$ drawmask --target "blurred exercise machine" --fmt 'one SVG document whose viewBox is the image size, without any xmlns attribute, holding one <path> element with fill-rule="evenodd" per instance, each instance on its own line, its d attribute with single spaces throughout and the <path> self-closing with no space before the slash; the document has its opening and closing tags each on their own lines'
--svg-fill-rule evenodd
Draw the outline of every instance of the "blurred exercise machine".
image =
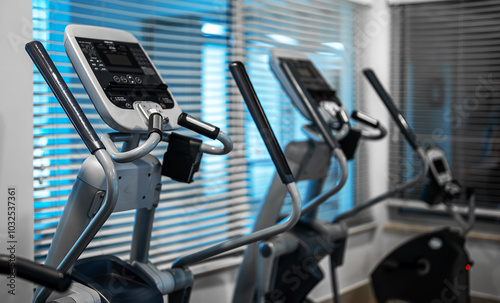
<svg viewBox="0 0 500 303">
<path fill-rule="evenodd" d="M 472 228 L 475 215 L 474 211 L 475 207 L 473 190 L 464 188 L 454 179 L 443 150 L 437 147 L 428 147 L 426 151 L 426 161 L 429 166 L 427 182 L 420 198 L 430 206 L 444 204 L 448 212 L 458 224 L 458 229 L 445 228 L 418 236 L 401 245 L 383 259 L 371 274 L 371 280 L 373 289 L 378 302 L 383 303 L 393 300 L 399 300 L 412 303 L 427 302 L 439 302 L 470 303 L 469 273 L 472 263 L 465 248 L 465 236 Z M 401 113 L 379 81 L 373 71 L 365 69 L 364 73 L 394 118 L 402 117 Z M 465 195 L 468 202 L 468 219 L 467 223 L 451 202 Z"/>
<path fill-rule="evenodd" d="M 342 264 L 347 234 L 347 226 L 343 220 L 333 224 L 323 223 L 316 220 L 317 210 L 319 206 L 343 187 L 347 178 L 348 170 L 347 161 L 353 158 L 360 139 L 376 140 L 385 137 L 386 131 L 378 121 L 356 110 L 350 117 L 364 125 L 364 130 L 352 127 L 350 118 L 341 102 L 305 53 L 273 49 L 269 60 L 271 68 L 294 105 L 311 124 L 304 125 L 303 130 L 309 140 L 301 142 L 290 142 L 284 151 L 297 181 L 308 181 L 308 190 L 303 201 L 308 201 L 303 208 L 301 220 L 292 230 L 265 241 L 248 246 L 240 269 L 234 296 L 233 302 L 307 302 L 306 297 L 315 285 L 324 278 L 318 263 L 326 256 L 330 256 L 333 270 Z M 253 229 L 255 231 L 273 224 L 280 219 L 280 211 L 284 203 L 286 193 L 274 177 L 258 213 Z M 331 189 L 323 190 L 333 155 L 337 159 L 340 169 L 338 182 Z M 356 209 L 352 215 L 361 210 Z"/>
<path fill-rule="evenodd" d="M 308 302 L 307 295 L 323 277 L 318 262 L 325 256 L 329 255 L 334 302 L 340 302 L 335 271 L 338 266 L 342 265 L 347 237 L 345 220 L 372 206 L 423 181 L 427 174 L 430 178 L 422 198 L 430 204 L 444 202 L 463 228 L 462 234 L 447 229 L 426 236 L 433 245 L 433 255 L 423 251 L 426 256 L 410 266 L 415 270 L 422 270 L 422 264 L 430 266 L 431 272 L 425 272 L 426 284 L 413 284 L 402 278 L 407 274 L 407 261 L 398 262 L 397 256 L 401 253 L 396 252 L 383 263 L 381 271 L 377 271 L 372 276 L 378 299 L 384 303 L 389 299 L 412 299 L 410 302 L 430 302 L 431 300 L 420 300 L 417 294 L 423 293 L 422 289 L 435 283 L 429 281 L 448 278 L 452 287 L 464 290 L 464 285 L 468 285 L 467 273 L 471 263 L 464 248 L 463 235 L 469 230 L 473 220 L 473 197 L 471 200 L 470 216 L 467 224 L 448 202 L 462 190 L 458 183 L 451 176 L 443 152 L 436 148 L 426 149 L 419 145 L 415 134 L 390 98 L 381 98 L 391 114 L 391 116 L 411 147 L 422 163 L 423 167 L 418 175 L 389 191 L 359 205 L 331 220 L 330 224 L 323 224 L 315 220 L 315 216 L 311 214 L 327 195 L 337 192 L 339 188 L 320 194 L 324 175 L 314 175 L 318 180 L 310 186 L 305 201 L 310 201 L 304 207 L 302 220 L 288 232 L 258 244 L 253 244 L 248 247 L 241 267 L 233 302 Z M 352 129 L 342 112 L 342 105 L 309 60 L 292 53 L 273 53 L 270 65 L 283 87 L 301 113 L 314 124 L 303 127 L 311 142 L 326 144 L 326 151 L 341 151 L 352 155 L 350 145 L 342 147 L 342 138 L 349 138 L 343 144 L 357 142 L 358 139 L 348 134 Z M 328 161 L 332 154 L 343 164 L 340 153 L 322 152 L 320 155 L 327 155 L 326 159 L 318 155 L 304 152 L 309 150 L 303 146 L 297 147 L 295 141 L 288 146 L 284 154 L 290 159 L 292 170 L 298 181 L 306 179 L 301 174 L 304 170 L 310 174 L 311 168 L 319 173 L 331 164 Z M 274 201 L 283 201 L 284 194 L 280 193 L 277 185 L 272 184 L 261 209 L 253 230 L 258 230 L 274 220 L 279 220 L 279 208 L 282 206 Z M 381 87 L 372 71 L 365 71 L 365 75 L 380 95 Z M 417 240 L 410 246 L 413 255 L 425 246 Z M 430 280 L 429 274 L 435 270 L 443 270 Z M 392 294 L 384 297 L 389 292 L 398 294 L 406 293 L 406 296 L 394 297 Z M 447 252 L 450 253 L 450 262 L 443 262 Z M 463 299 L 468 297 L 468 286 L 465 286 Z M 436 266 L 436 262 L 447 263 L 443 266 Z M 434 261 L 434 255 L 439 255 L 439 259 Z M 289 147 L 296 147 L 291 153 Z"/>
</svg>

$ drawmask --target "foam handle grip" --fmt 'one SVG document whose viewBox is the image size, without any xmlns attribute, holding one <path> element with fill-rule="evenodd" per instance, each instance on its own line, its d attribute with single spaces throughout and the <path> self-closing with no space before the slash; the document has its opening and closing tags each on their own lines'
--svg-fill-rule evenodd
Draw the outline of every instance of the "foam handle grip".
<svg viewBox="0 0 500 303">
<path fill-rule="evenodd" d="M 189 129 L 194 131 L 209 138 L 213 139 L 217 138 L 220 131 L 219 128 L 212 125 L 185 113 L 181 113 L 178 119 L 178 124 Z"/>
<path fill-rule="evenodd" d="M 104 149 L 104 145 L 102 143 L 73 95 L 45 49 L 41 43 L 37 41 L 33 41 L 26 44 L 25 49 L 51 89 L 77 131 L 91 153 L 93 153 L 99 149 Z"/>
<path fill-rule="evenodd" d="M 244 66 L 241 62 L 235 61 L 230 63 L 230 70 L 235 81 L 240 91 L 252 117 L 256 124 L 273 161 L 277 169 L 277 171 L 283 183 L 288 184 L 294 182 L 294 178 L 290 169 L 287 161 L 271 127 L 259 100 L 255 92 Z"/>
<path fill-rule="evenodd" d="M 7 275 L 7 281 L 9 281 L 9 275 L 14 274 L 14 275 L 35 283 L 43 285 L 58 291 L 63 291 L 69 288 L 71 283 L 71 279 L 68 274 L 64 274 L 52 268 L 46 267 L 40 264 L 18 257 L 11 264 L 9 256 L 4 255 L 0 255 L 0 273 Z"/>
<path fill-rule="evenodd" d="M 416 135 L 410 127 L 398 108 L 397 108 L 392 99 L 380 82 L 374 72 L 370 69 L 366 69 L 362 71 L 386 106 L 396 123 L 407 140 L 415 151 L 418 147 L 418 143 L 416 139 Z"/>
<path fill-rule="evenodd" d="M 377 128 L 380 124 L 381 123 L 377 120 L 373 118 L 358 110 L 354 110 L 351 116 L 354 120 L 360 121 L 360 122 L 369 126 L 373 128 Z"/>
</svg>

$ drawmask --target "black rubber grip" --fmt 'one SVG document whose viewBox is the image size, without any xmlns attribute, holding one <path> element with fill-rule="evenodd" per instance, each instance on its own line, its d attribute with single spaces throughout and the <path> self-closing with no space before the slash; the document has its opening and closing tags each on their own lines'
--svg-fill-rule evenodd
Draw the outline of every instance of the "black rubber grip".
<svg viewBox="0 0 500 303">
<path fill-rule="evenodd" d="M 378 94 L 389 111 L 391 115 L 413 149 L 415 150 L 419 147 L 415 134 L 400 111 L 396 106 L 390 96 L 384 88 L 373 71 L 374 70 L 369 69 L 365 69 L 363 72 L 365 76 Z"/>
<path fill-rule="evenodd" d="M 216 139 L 220 131 L 218 127 L 212 125 L 192 116 L 182 112 L 178 119 L 178 124 L 189 129 L 207 137 L 212 139 Z"/>
<path fill-rule="evenodd" d="M 99 149 L 104 149 L 104 145 L 102 143 L 73 95 L 65 82 L 45 49 L 41 43 L 37 41 L 33 41 L 26 44 L 25 48 L 34 63 L 49 86 L 82 139 L 91 153 L 93 153 Z"/>
<path fill-rule="evenodd" d="M 246 71 L 243 63 L 236 61 L 230 63 L 230 70 L 235 81 L 248 108 L 250 113 L 258 128 L 261 136 L 276 167 L 279 175 L 284 184 L 288 184 L 295 181 L 287 161 L 271 127 Z"/>
<path fill-rule="evenodd" d="M 1 273 L 7 276 L 7 282 L 8 284 L 12 278 L 15 284 L 15 277 L 19 277 L 27 280 L 47 287 L 59 291 L 63 291 L 69 288 L 72 281 L 69 275 L 61 272 L 26 259 L 22 258 L 16 256 L 12 261 L 8 255 L 0 255 L 0 273 Z"/>
<path fill-rule="evenodd" d="M 351 113 L 351 118 L 369 126 L 370 126 L 373 128 L 377 128 L 380 124 L 381 123 L 377 120 L 373 118 L 358 110 L 354 110 L 352 114 Z"/>
</svg>

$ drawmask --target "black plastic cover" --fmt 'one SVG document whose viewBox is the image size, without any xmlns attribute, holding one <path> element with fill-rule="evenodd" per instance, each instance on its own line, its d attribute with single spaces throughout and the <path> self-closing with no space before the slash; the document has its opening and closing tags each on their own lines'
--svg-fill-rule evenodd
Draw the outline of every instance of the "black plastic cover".
<svg viewBox="0 0 500 303">
<path fill-rule="evenodd" d="M 397 248 L 381 261 L 371 275 L 372 284 L 377 302 L 386 302 L 394 300 L 409 302 L 439 302 L 470 303 L 469 269 L 472 263 L 465 248 L 465 239 L 458 233 L 447 228 L 438 231 L 425 234 L 416 237 Z"/>
<path fill-rule="evenodd" d="M 168 149 L 163 158 L 162 175 L 166 176 L 176 181 L 186 183 L 192 183 L 194 174 L 199 170 L 199 168 L 202 156 L 201 145 L 203 141 L 196 139 L 180 135 L 176 133 L 171 133 L 170 135 Z"/>
<path fill-rule="evenodd" d="M 359 141 L 361 137 L 361 131 L 351 128 L 348 134 L 343 139 L 339 141 L 341 148 L 347 159 L 348 160 L 349 160 L 353 159 L 358 146 Z"/>
</svg>

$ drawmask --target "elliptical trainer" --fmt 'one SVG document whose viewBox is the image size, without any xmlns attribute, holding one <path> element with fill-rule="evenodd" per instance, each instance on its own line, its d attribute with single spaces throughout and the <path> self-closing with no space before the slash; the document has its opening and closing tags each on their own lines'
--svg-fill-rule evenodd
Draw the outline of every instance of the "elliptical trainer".
<svg viewBox="0 0 500 303">
<path fill-rule="evenodd" d="M 161 271 L 148 260 L 148 254 L 155 209 L 159 200 L 161 173 L 179 182 L 192 182 L 193 174 L 198 170 L 202 153 L 218 155 L 226 154 L 232 150 L 232 143 L 229 137 L 217 127 L 182 112 L 172 94 L 140 44 L 134 36 L 125 31 L 94 26 L 70 25 L 65 30 L 65 48 L 77 73 L 102 119 L 110 126 L 121 132 L 108 134 L 99 138 L 41 43 L 34 40 L 26 45 L 27 51 L 86 145 L 92 155 L 84 162 L 66 205 L 45 264 L 65 273 L 71 271 L 83 283 L 73 283 L 70 289 L 63 293 L 54 293 L 48 288 L 38 287 L 34 302 L 113 302 L 117 303 L 140 302 L 163 302 L 163 295 L 169 294 L 169 302 L 188 302 L 193 281 L 190 265 L 238 247 L 282 233 L 294 226 L 300 217 L 301 200 L 292 174 L 257 98 L 247 102 L 249 108 L 260 108 L 251 112 L 284 183 L 292 198 L 292 212 L 284 220 L 264 230 L 220 243 L 176 260 L 170 269 Z M 136 210 L 130 262 L 125 262 L 113 256 L 102 256 L 79 260 L 80 255 L 113 211 Z M 223 146 L 214 146 L 194 138 L 181 136 L 171 132 L 181 126 L 220 142 Z M 158 145 L 160 141 L 166 141 L 169 145 L 163 164 L 155 157 L 150 154 Z M 118 281 L 127 287 L 112 287 L 112 281 Z M 114 144 L 122 142 L 122 152 Z"/>
<path fill-rule="evenodd" d="M 475 215 L 474 211 L 475 206 L 473 189 L 464 189 L 453 177 L 443 149 L 431 145 L 425 152 L 425 159 L 429 166 L 427 182 L 421 195 L 420 199 L 432 207 L 439 204 L 444 204 L 448 212 L 459 225 L 458 230 L 447 227 L 418 236 L 401 245 L 391 252 L 376 266 L 371 275 L 371 282 L 377 302 L 384 303 L 390 300 L 400 300 L 411 303 L 428 302 L 442 302 L 443 296 L 446 302 L 461 303 L 470 303 L 469 271 L 473 263 L 470 259 L 465 246 L 465 236 L 473 227 Z M 389 95 L 370 69 L 363 72 L 395 119 L 402 116 Z M 452 201 L 465 195 L 468 202 L 468 223 L 452 205 Z"/>
</svg>

